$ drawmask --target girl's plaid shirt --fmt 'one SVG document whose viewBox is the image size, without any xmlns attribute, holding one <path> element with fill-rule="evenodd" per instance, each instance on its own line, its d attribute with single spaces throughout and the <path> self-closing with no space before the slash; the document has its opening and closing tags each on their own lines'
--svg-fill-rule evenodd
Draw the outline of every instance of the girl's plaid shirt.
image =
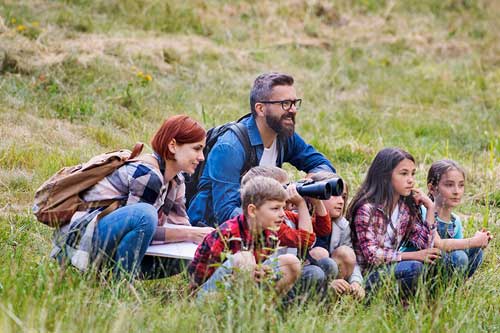
<svg viewBox="0 0 500 333">
<path fill-rule="evenodd" d="M 353 221 L 355 236 L 353 239 L 353 244 L 356 254 L 358 263 L 365 273 L 371 268 L 384 264 L 388 264 L 401 261 L 401 253 L 399 249 L 403 242 L 407 241 L 411 242 L 420 249 L 424 249 L 429 248 L 433 241 L 433 232 L 426 222 L 422 222 L 417 216 L 411 216 L 409 208 L 403 201 L 399 201 L 399 224 L 393 238 L 389 238 L 387 231 L 391 219 L 385 214 L 381 205 L 376 206 L 372 204 L 368 203 L 363 204 L 356 212 Z M 386 237 L 389 242 L 391 246 L 386 246 Z M 412 224 L 412 230 L 408 230 Z"/>
</svg>

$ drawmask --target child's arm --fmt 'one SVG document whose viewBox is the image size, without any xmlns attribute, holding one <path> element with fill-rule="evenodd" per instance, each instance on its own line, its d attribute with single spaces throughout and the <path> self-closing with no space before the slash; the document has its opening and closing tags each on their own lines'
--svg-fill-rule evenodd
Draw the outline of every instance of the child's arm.
<svg viewBox="0 0 500 333">
<path fill-rule="evenodd" d="M 413 200 L 414 198 L 416 204 L 418 205 L 422 204 L 426 209 L 426 216 L 425 221 L 428 227 L 433 227 L 435 224 L 435 206 L 431 199 L 426 195 L 419 189 L 414 189 L 412 190 L 413 194 Z"/>
<path fill-rule="evenodd" d="M 298 226 L 297 224 L 298 229 L 304 230 L 310 233 L 313 233 L 313 228 L 311 218 L 305 201 L 296 190 L 296 184 L 290 184 L 287 188 L 288 197 L 288 201 L 295 205 L 297 207 L 298 215 Z"/>
<path fill-rule="evenodd" d="M 491 235 L 489 231 L 477 231 L 473 237 L 464 239 L 441 239 L 436 230 L 435 235 L 435 246 L 440 249 L 444 251 L 448 252 L 456 250 L 462 250 L 472 248 L 483 248 L 487 247 L 490 239 L 491 239 Z"/>
<path fill-rule="evenodd" d="M 190 276 L 190 287 L 193 288 L 197 287 L 204 283 L 213 273 L 216 269 L 214 264 L 221 263 L 221 254 L 224 250 L 225 246 L 220 230 L 215 230 L 205 237 L 202 243 L 200 243 L 195 253 L 193 260 L 188 267 L 188 272 Z"/>
<path fill-rule="evenodd" d="M 316 241 L 316 237 L 314 233 L 310 232 L 300 229 L 293 229 L 284 222 L 282 222 L 280 228 L 278 231 L 278 237 L 280 245 L 290 247 L 297 248 L 301 253 L 301 249 L 307 249 L 311 247 Z M 295 212 L 286 211 L 285 213 L 289 219 L 294 220 L 299 218 Z"/>
<path fill-rule="evenodd" d="M 416 204 L 418 205 L 422 204 L 426 209 L 426 217 L 424 223 L 417 223 L 419 222 L 413 224 L 413 230 L 411 230 L 410 240 L 417 248 L 422 249 L 427 249 L 433 247 L 434 239 L 435 234 L 433 230 L 435 227 L 435 206 L 431 199 L 426 195 L 419 189 L 412 190 L 413 194 L 413 198 Z M 409 217 L 412 218 L 418 218 L 416 217 Z M 416 220 L 419 221 L 420 219 Z"/>
<path fill-rule="evenodd" d="M 363 281 L 361 270 L 358 264 L 356 263 L 354 267 L 353 273 L 351 275 L 348 279 L 348 281 L 350 284 L 357 283 L 360 285 L 362 285 Z"/>
<path fill-rule="evenodd" d="M 356 263 L 354 267 L 353 272 L 349 278 L 348 277 L 348 281 L 352 286 L 352 284 L 357 283 L 362 289 L 363 277 L 361 271 L 360 266 Z M 342 231 L 340 243 L 340 246 L 346 246 L 352 249 L 353 247 L 351 237 L 351 230 L 349 226 L 350 225 L 347 225 L 344 231 Z"/>
<path fill-rule="evenodd" d="M 402 252 L 401 255 L 401 260 L 414 260 L 426 263 L 429 263 L 434 264 L 437 259 L 441 258 L 441 252 L 442 251 L 437 248 L 428 248 L 423 250 L 408 252 Z"/>
<path fill-rule="evenodd" d="M 313 220 L 313 228 L 314 232 L 318 237 L 322 237 L 329 236 L 332 231 L 332 223 L 329 215 L 322 201 L 314 198 L 309 198 L 310 202 L 312 203 L 315 216 Z"/>
</svg>

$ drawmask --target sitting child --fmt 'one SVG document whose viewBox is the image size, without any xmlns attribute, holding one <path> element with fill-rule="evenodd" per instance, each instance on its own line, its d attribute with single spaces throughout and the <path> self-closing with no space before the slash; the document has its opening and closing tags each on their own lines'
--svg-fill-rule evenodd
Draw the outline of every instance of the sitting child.
<svg viewBox="0 0 500 333">
<path fill-rule="evenodd" d="M 313 255 L 318 258 L 329 256 L 334 260 L 335 266 L 334 270 L 335 272 L 334 280 L 330 284 L 337 294 L 341 295 L 350 293 L 359 299 L 363 299 L 365 294 L 364 288 L 362 287 L 363 279 L 360 268 L 356 261 L 356 256 L 352 246 L 351 237 L 351 230 L 348 221 L 344 218 L 345 210 L 345 206 L 348 196 L 348 187 L 344 181 L 344 187 L 342 195 L 338 196 L 331 196 L 330 199 L 322 201 L 331 218 L 332 232 L 325 237 L 317 237 L 316 246 L 309 252 Z M 315 181 L 323 181 L 338 178 L 336 174 L 327 171 L 324 171 L 311 175 L 311 179 Z"/>
<path fill-rule="evenodd" d="M 243 213 L 223 223 L 214 231 L 208 235 L 198 247 L 193 260 L 188 268 L 192 287 L 200 287 L 200 297 L 217 289 L 217 282 L 222 282 L 230 286 L 232 276 L 235 269 L 249 271 L 258 283 L 269 277 L 276 281 L 275 287 L 278 294 L 287 293 L 294 285 L 300 274 L 300 263 L 296 256 L 289 254 L 279 255 L 275 261 L 270 256 L 277 251 L 276 232 L 280 227 L 285 214 L 284 210 L 287 193 L 281 184 L 273 179 L 265 177 L 256 177 L 248 181 L 241 189 L 241 197 Z M 227 260 L 223 261 L 223 253 L 229 253 Z"/>
<path fill-rule="evenodd" d="M 285 218 L 278 231 L 278 235 L 279 245 L 286 247 L 279 250 L 279 253 L 287 253 L 295 255 L 302 259 L 308 258 L 305 265 L 302 268 L 301 276 L 297 286 L 294 291 L 304 294 L 310 291 L 318 291 L 326 287 L 327 282 L 337 271 L 335 262 L 327 256 L 319 258 L 311 257 L 308 252 L 311 247 L 315 244 L 317 237 L 326 236 L 331 234 L 331 228 L 330 217 L 326 209 L 321 200 L 310 198 L 306 198 L 313 205 L 315 213 L 313 218 L 311 218 L 306 202 L 303 197 L 298 194 L 295 184 L 290 184 L 286 186 L 288 195 L 287 203 L 290 207 L 294 207 L 295 212 L 290 209 L 285 209 Z M 256 166 L 248 171 L 241 180 L 242 187 L 250 180 L 258 176 L 270 177 L 276 180 L 282 184 L 287 184 L 289 181 L 287 172 L 280 168 L 273 166 Z M 314 265 L 309 263 L 314 262 Z"/>
<path fill-rule="evenodd" d="M 433 242 L 435 225 L 434 204 L 423 192 L 415 187 L 415 177 L 416 167 L 415 160 L 411 154 L 399 148 L 385 148 L 378 152 L 371 164 L 364 180 L 348 207 L 346 217 L 351 223 L 352 239 L 357 261 L 364 275 L 366 293 L 371 296 L 378 290 L 387 276 L 396 278 L 398 289 L 404 301 L 416 293 L 419 280 L 424 274 L 428 266 L 439 260 L 441 250 L 431 247 Z M 400 252 L 401 243 L 410 241 L 420 250 L 412 252 Z M 427 207 L 427 213 L 424 220 L 418 208 L 421 204 Z"/>
<path fill-rule="evenodd" d="M 483 258 L 483 253 L 482 248 L 486 248 L 492 236 L 489 231 L 484 230 L 476 232 L 473 237 L 464 239 L 463 236 L 462 225 L 459 216 L 453 213 L 453 209 L 459 205 L 464 193 L 465 183 L 465 171 L 455 162 L 451 160 L 441 160 L 432 164 L 428 172 L 427 181 L 429 193 L 429 197 L 433 200 L 436 208 L 435 215 L 437 226 L 435 233 L 435 247 L 445 251 L 442 260 L 445 268 L 449 269 L 454 272 L 464 274 L 468 277 L 472 276 L 482 262 Z M 411 244 L 407 247 L 403 247 L 402 251 L 411 251 L 415 249 Z M 426 215 L 426 210 L 422 206 L 422 214 Z"/>
</svg>

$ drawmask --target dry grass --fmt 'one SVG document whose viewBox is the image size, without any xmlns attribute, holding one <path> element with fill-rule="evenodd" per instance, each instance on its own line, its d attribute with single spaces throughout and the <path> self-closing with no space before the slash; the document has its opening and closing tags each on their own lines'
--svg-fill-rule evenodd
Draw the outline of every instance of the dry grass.
<svg viewBox="0 0 500 333">
<path fill-rule="evenodd" d="M 45 256 L 50 248 L 50 229 L 35 222 L 29 211 L 33 193 L 39 184 L 62 166 L 74 164 L 107 149 L 127 147 L 139 140 L 147 143 L 160 122 L 170 114 L 187 113 L 210 127 L 239 117 L 248 111 L 248 93 L 253 79 L 261 72 L 276 70 L 292 73 L 304 104 L 297 119 L 298 133 L 326 155 L 355 193 L 376 151 L 387 146 L 399 146 L 411 152 L 418 160 L 417 181 L 423 188 L 426 171 L 432 161 L 446 157 L 458 160 L 467 170 L 467 193 L 458 212 L 464 219 L 467 235 L 486 224 L 497 234 L 500 230 L 500 111 L 500 20 L 500 1 L 388 1 L 360 0 L 218 1 L 173 2 L 157 0 L 78 0 L 50 1 L 4 0 L 0 5 L 0 212 L 0 249 L 4 255 L 0 264 L 0 331 L 168 331 L 224 330 L 314 331 L 497 331 L 499 323 L 495 306 L 498 302 L 498 241 L 492 243 L 481 271 L 469 282 L 455 290 L 441 290 L 437 299 L 420 297 L 404 312 L 389 292 L 367 308 L 352 302 L 304 305 L 281 312 L 261 294 L 251 298 L 235 294 L 224 296 L 224 302 L 201 307 L 184 296 L 185 277 L 136 284 L 137 290 L 96 280 L 72 270 L 63 271 Z M 287 166 L 296 177 L 299 173 Z"/>
</svg>

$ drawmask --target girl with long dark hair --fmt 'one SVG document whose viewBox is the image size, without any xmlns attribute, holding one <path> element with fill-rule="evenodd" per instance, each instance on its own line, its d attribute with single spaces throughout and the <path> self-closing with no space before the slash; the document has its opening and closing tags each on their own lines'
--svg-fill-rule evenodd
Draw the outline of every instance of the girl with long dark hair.
<svg viewBox="0 0 500 333">
<path fill-rule="evenodd" d="M 405 295 L 413 292 L 419 277 L 424 270 L 424 263 L 432 264 L 440 258 L 440 250 L 432 248 L 435 225 L 434 213 L 435 209 L 432 201 L 420 190 L 415 188 L 415 161 L 412 155 L 405 151 L 398 148 L 385 148 L 376 155 L 360 188 L 349 205 L 347 219 L 351 222 L 352 238 L 357 260 L 366 278 L 366 291 L 370 294 L 379 283 L 382 275 L 392 273 L 400 284 Z M 404 241 L 410 241 L 420 250 L 413 252 L 402 252 L 398 250 Z M 425 205 L 427 212 L 425 221 L 421 218 L 419 204 Z"/>
</svg>

